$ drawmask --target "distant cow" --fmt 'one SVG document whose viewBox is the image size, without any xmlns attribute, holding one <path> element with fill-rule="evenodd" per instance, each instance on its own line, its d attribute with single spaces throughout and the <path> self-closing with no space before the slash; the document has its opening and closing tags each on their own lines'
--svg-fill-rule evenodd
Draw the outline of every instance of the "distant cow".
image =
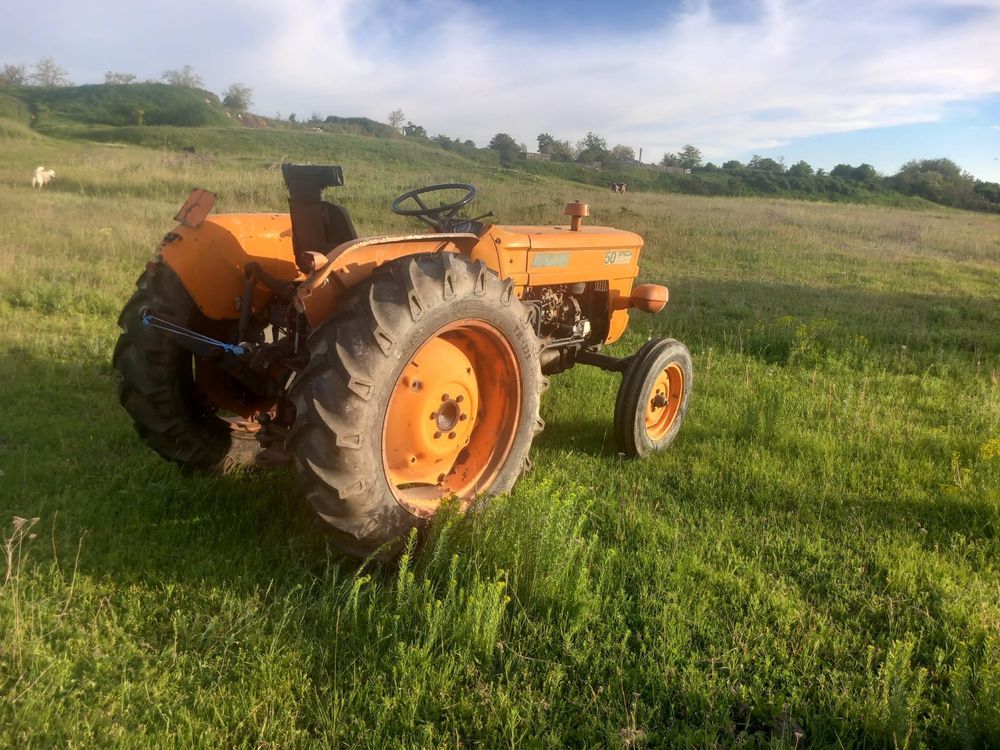
<svg viewBox="0 0 1000 750">
<path fill-rule="evenodd" d="M 32 184 L 32 188 L 43 188 L 55 175 L 55 171 L 51 169 L 47 169 L 43 166 L 38 166 L 33 173 Z"/>
<path fill-rule="evenodd" d="M 196 154 L 196 147 L 192 145 L 182 146 L 181 151 L 188 154 Z"/>
<path fill-rule="evenodd" d="M 611 183 L 612 192 L 617 193 L 627 193 L 627 184 L 623 182 L 617 183 Z"/>
</svg>

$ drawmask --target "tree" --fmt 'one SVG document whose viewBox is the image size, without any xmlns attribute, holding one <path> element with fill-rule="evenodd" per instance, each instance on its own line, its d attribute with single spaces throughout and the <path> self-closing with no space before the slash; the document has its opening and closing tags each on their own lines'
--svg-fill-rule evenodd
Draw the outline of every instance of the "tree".
<svg viewBox="0 0 1000 750">
<path fill-rule="evenodd" d="M 597 134 L 589 131 L 584 138 L 577 145 L 577 161 L 586 164 L 597 162 L 604 164 L 611 163 L 612 159 L 610 152 L 607 149 L 607 143 L 605 139 Z"/>
<path fill-rule="evenodd" d="M 877 183 L 880 178 L 876 169 L 871 164 L 863 163 L 854 169 L 852 177 L 855 181 L 873 184 Z"/>
<path fill-rule="evenodd" d="M 516 161 L 521 151 L 520 147 L 513 137 L 506 133 L 496 133 L 488 144 L 488 148 L 499 152 L 500 160 L 501 164 L 508 167 Z"/>
<path fill-rule="evenodd" d="M 679 155 L 679 166 L 689 169 L 694 169 L 701 166 L 702 162 L 702 155 L 699 149 L 691 145 L 685 145 L 682 149 Z"/>
<path fill-rule="evenodd" d="M 417 125 L 410 121 L 409 120 L 403 129 L 403 134 L 408 137 L 428 138 L 427 133 L 424 127 Z"/>
<path fill-rule="evenodd" d="M 768 157 L 764 157 L 754 154 L 746 166 L 750 169 L 765 171 L 781 174 L 785 171 L 784 166 L 781 162 Z"/>
<path fill-rule="evenodd" d="M 0 85 L 17 86 L 24 86 L 28 84 L 28 77 L 25 64 L 4 64 L 0 69 Z"/>
<path fill-rule="evenodd" d="M 194 72 L 190 65 L 186 65 L 182 68 L 177 70 L 165 70 L 161 76 L 161 79 L 168 84 L 193 88 L 203 88 L 203 83 L 201 77 Z"/>
<path fill-rule="evenodd" d="M 30 80 L 34 85 L 41 86 L 67 86 L 71 84 L 67 76 L 67 71 L 58 65 L 53 58 L 49 57 L 40 60 L 34 65 L 34 69 L 30 76 Z"/>
<path fill-rule="evenodd" d="M 737 160 L 730 160 L 723 163 L 722 168 L 725 170 L 736 170 L 743 169 L 743 164 Z"/>
<path fill-rule="evenodd" d="M 975 192 L 975 179 L 948 158 L 939 159 L 913 160 L 903 165 L 899 172 L 888 180 L 890 185 L 901 192 L 911 195 L 917 195 L 941 204 L 959 207 L 977 207 L 978 197 Z"/>
<path fill-rule="evenodd" d="M 788 170 L 788 174 L 792 176 L 808 178 L 814 175 L 814 170 L 808 163 L 803 160 L 791 166 Z"/>
<path fill-rule="evenodd" d="M 457 139 L 453 139 L 446 135 L 442 134 L 439 134 L 431 139 L 434 143 L 447 150 L 453 150 L 459 142 Z"/>
<path fill-rule="evenodd" d="M 288 117 L 288 119 L 289 123 L 294 124 L 298 123 L 297 122 L 297 115 L 294 113 L 290 113 Z"/>
<path fill-rule="evenodd" d="M 554 137 L 547 133 L 542 133 L 537 136 L 538 150 L 539 153 L 549 153 L 549 149 L 556 141 Z"/>
<path fill-rule="evenodd" d="M 136 75 L 134 74 L 109 71 L 105 73 L 105 84 L 110 85 L 124 85 L 134 83 L 136 79 Z"/>
<path fill-rule="evenodd" d="M 546 152 L 551 156 L 552 160 L 562 162 L 572 162 L 575 157 L 574 149 L 568 141 L 562 140 L 554 140 L 548 146 Z"/>
<path fill-rule="evenodd" d="M 668 167 L 680 167 L 680 157 L 674 153 L 669 152 L 664 154 L 664 155 L 660 162 L 661 166 Z"/>
<path fill-rule="evenodd" d="M 830 172 L 830 176 L 846 179 L 853 179 L 854 171 L 854 167 L 848 164 L 841 163 L 836 165 Z"/>
<path fill-rule="evenodd" d="M 614 163 L 621 165 L 629 164 L 635 161 L 635 152 L 630 146 L 619 144 L 612 148 L 610 154 Z"/>
<path fill-rule="evenodd" d="M 239 112 L 244 112 L 248 110 L 253 100 L 252 91 L 249 87 L 241 83 L 233 83 L 225 91 L 223 97 L 223 105 L 230 109 Z"/>
<path fill-rule="evenodd" d="M 605 139 L 599 135 L 593 132 L 588 132 L 584 138 L 578 144 L 579 151 L 607 151 L 607 143 Z"/>
<path fill-rule="evenodd" d="M 403 124 L 405 117 L 403 110 L 399 108 L 392 110 L 387 117 L 388 124 L 395 130 L 401 133 L 403 132 Z"/>
</svg>

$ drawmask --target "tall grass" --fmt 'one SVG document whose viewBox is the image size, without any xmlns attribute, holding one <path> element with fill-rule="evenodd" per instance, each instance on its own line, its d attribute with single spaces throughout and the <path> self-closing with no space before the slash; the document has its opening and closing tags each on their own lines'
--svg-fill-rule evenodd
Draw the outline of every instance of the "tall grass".
<svg viewBox="0 0 1000 750">
<path fill-rule="evenodd" d="M 390 150 L 356 136 L 315 134 L 314 145 L 277 139 L 207 131 L 191 157 L 157 141 L 152 148 L 55 140 L 0 121 L 0 381 L 7 405 L 0 423 L 0 525 L 4 551 L 0 590 L 0 744 L 15 747 L 119 746 L 610 747 L 733 746 L 995 746 L 1000 735 L 1000 543 L 1000 224 L 995 217 L 958 212 L 643 194 L 620 196 L 396 144 Z M 421 183 L 462 178 L 480 186 L 482 211 L 494 207 L 504 222 L 556 222 L 567 199 L 591 202 L 595 220 L 644 234 L 643 276 L 669 284 L 672 302 L 660 317 L 636 316 L 616 352 L 628 353 L 649 336 L 672 335 L 687 342 L 695 356 L 695 396 L 680 439 L 668 452 L 636 462 L 618 456 L 609 430 L 617 377 L 583 367 L 556 378 L 542 405 L 547 427 L 533 448 L 534 468 L 509 495 L 466 514 L 443 511 L 423 546 L 413 543 L 397 566 L 346 564 L 331 553 L 297 505 L 294 478 L 285 471 L 220 478 L 184 476 L 143 449 L 116 401 L 110 359 L 118 307 L 188 189 L 196 185 L 219 191 L 221 210 L 281 210 L 285 200 L 274 163 L 289 158 L 344 162 L 349 183 L 339 193 L 364 233 L 409 226 L 386 210 L 393 194 Z M 58 174 L 45 192 L 31 192 L 30 171 L 41 162 Z M 162 132 L 179 143 L 195 131 Z"/>
</svg>

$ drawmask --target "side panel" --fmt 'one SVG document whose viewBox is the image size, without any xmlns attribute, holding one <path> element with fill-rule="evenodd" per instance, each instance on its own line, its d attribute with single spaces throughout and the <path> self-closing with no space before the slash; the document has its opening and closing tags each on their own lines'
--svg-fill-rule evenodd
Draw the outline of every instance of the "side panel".
<svg viewBox="0 0 1000 750">
<path fill-rule="evenodd" d="M 231 214 L 209 217 L 196 230 L 182 225 L 168 234 L 158 251 L 163 261 L 175 271 L 201 311 L 211 319 L 234 319 L 240 317 L 237 299 L 243 295 L 245 283 L 244 269 L 249 262 L 256 262 L 271 275 L 288 281 L 303 278 L 296 265 L 292 248 L 290 220 L 288 214 Z M 266 303 L 272 292 L 259 284 L 254 291 L 254 306 L 257 310 Z"/>
<path fill-rule="evenodd" d="M 516 292 L 519 297 L 528 283 L 527 260 L 531 241 L 525 233 L 508 231 L 508 228 L 494 225 L 490 227 L 473 249 L 470 256 L 473 261 L 481 260 L 489 267 L 497 272 L 501 279 L 512 279 Z"/>
</svg>

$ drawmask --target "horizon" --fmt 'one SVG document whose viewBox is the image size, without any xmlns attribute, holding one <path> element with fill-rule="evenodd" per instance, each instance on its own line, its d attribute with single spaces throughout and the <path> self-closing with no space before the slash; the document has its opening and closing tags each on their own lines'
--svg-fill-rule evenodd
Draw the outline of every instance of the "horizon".
<svg viewBox="0 0 1000 750">
<path fill-rule="evenodd" d="M 208 90 L 221 93 L 230 83 L 242 82 L 254 92 L 252 111 L 268 116 L 359 116 L 382 122 L 397 107 L 431 136 L 439 133 L 485 145 L 496 132 L 507 132 L 534 152 L 539 132 L 576 143 L 589 131 L 642 152 L 644 163 L 652 163 L 690 143 L 700 149 L 706 162 L 746 161 L 754 154 L 829 170 L 838 163 L 870 164 L 887 176 L 914 159 L 948 158 L 979 180 L 1000 182 L 1000 57 L 991 51 L 1000 32 L 1000 3 L 991 0 L 913 4 L 895 1 L 832 8 L 820 2 L 745 1 L 656 3 L 648 0 L 610 9 L 594 0 L 551 3 L 540 9 L 523 0 L 424 0 L 401 8 L 385 2 L 295 0 L 277 9 L 260 0 L 244 0 L 239 13 L 220 3 L 181 2 L 149 9 L 111 0 L 84 9 L 62 0 L 43 6 L 14 8 L 0 33 L 1 63 L 30 65 L 51 56 L 77 84 L 101 82 L 107 70 L 158 80 L 164 71 L 190 65 Z"/>
</svg>

